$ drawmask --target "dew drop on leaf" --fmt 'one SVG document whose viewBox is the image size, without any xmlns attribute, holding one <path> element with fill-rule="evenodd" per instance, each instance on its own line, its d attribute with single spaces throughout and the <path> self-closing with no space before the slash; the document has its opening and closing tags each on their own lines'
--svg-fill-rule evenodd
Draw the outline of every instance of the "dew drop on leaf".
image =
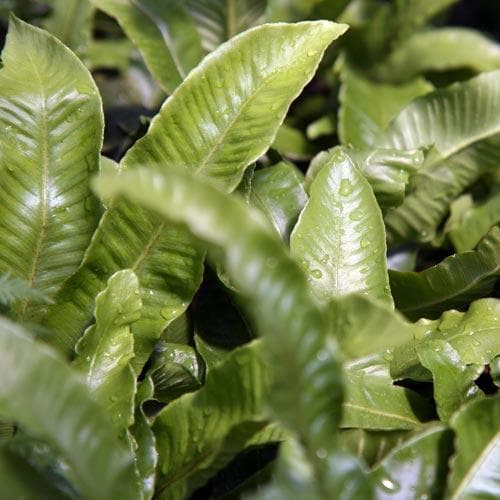
<svg viewBox="0 0 500 500">
<path fill-rule="evenodd" d="M 323 274 L 321 270 L 317 269 L 313 269 L 312 271 L 311 269 L 311 276 L 316 279 L 318 279 L 322 278 Z"/>
<path fill-rule="evenodd" d="M 386 478 L 381 481 L 381 485 L 382 485 L 384 489 L 390 492 L 395 492 L 399 491 L 400 487 L 398 483 L 387 478 Z"/>
<path fill-rule="evenodd" d="M 339 191 L 341 196 L 347 196 L 351 194 L 353 190 L 353 188 L 350 180 L 348 179 L 342 179 L 340 185 L 340 189 Z"/>
</svg>

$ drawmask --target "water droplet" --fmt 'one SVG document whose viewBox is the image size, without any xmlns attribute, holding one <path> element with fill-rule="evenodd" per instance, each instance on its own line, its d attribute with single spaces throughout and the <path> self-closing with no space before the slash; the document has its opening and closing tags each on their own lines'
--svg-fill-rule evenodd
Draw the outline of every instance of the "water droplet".
<svg viewBox="0 0 500 500">
<path fill-rule="evenodd" d="M 381 483 L 384 489 L 391 492 L 397 492 L 400 488 L 399 484 L 387 478 L 386 478 L 381 481 Z"/>
<path fill-rule="evenodd" d="M 327 457 L 327 453 L 325 449 L 323 448 L 319 448 L 316 452 L 316 456 L 320 459 L 325 459 Z"/>
<path fill-rule="evenodd" d="M 315 56 L 318 52 L 317 50 L 311 49 L 307 51 L 307 56 L 311 57 Z"/>
<path fill-rule="evenodd" d="M 312 271 L 311 269 L 311 276 L 315 278 L 315 279 L 319 279 L 322 278 L 323 274 L 321 270 L 317 269 L 313 269 Z"/>
<path fill-rule="evenodd" d="M 116 402 L 118 399 L 118 397 L 116 396 L 112 396 L 109 398 L 111 402 Z"/>
<path fill-rule="evenodd" d="M 387 349 L 383 356 L 384 360 L 391 362 L 393 359 L 393 354 L 391 350 Z"/>
<path fill-rule="evenodd" d="M 93 211 L 94 207 L 94 200 L 92 196 L 88 196 L 85 200 L 84 205 L 85 210 L 89 212 Z"/>
<path fill-rule="evenodd" d="M 358 221 L 362 219 L 363 217 L 363 211 L 360 209 L 356 209 L 350 214 L 349 218 L 353 221 Z"/>
<path fill-rule="evenodd" d="M 318 352 L 316 356 L 319 361 L 326 361 L 328 358 L 328 351 L 324 350 L 322 350 Z"/>
<path fill-rule="evenodd" d="M 340 195 L 344 196 L 348 196 L 352 193 L 353 189 L 352 185 L 349 179 L 343 179 L 341 180 L 340 189 Z"/>
<path fill-rule="evenodd" d="M 476 339 L 473 339 L 472 342 L 473 345 L 477 347 L 480 346 L 480 341 Z"/>
<path fill-rule="evenodd" d="M 362 248 L 366 248 L 369 246 L 370 246 L 371 241 L 369 237 L 365 236 L 361 239 L 360 243 L 360 247 Z"/>
<path fill-rule="evenodd" d="M 172 312 L 170 308 L 162 308 L 160 312 L 162 317 L 167 320 L 171 319 Z"/>
<path fill-rule="evenodd" d="M 323 258 L 322 258 L 320 262 L 324 264 L 327 264 L 329 262 L 330 256 L 327 254 L 325 254 Z"/>
</svg>

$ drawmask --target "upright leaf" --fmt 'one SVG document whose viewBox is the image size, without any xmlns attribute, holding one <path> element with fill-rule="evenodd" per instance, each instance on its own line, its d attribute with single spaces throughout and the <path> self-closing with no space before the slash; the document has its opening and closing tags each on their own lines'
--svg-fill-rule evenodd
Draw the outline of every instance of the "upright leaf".
<svg viewBox="0 0 500 500">
<path fill-rule="evenodd" d="M 300 437 L 320 483 L 336 480 L 340 483 L 345 479 L 352 464 L 346 459 L 346 467 L 332 474 L 326 461 L 337 453 L 335 435 L 339 420 L 339 410 L 342 396 L 335 340 L 327 337 L 326 321 L 310 297 L 303 274 L 287 253 L 286 249 L 257 212 L 249 211 L 241 199 L 225 196 L 213 187 L 199 182 L 185 172 L 165 172 L 161 175 L 152 171 L 140 170 L 135 172 L 127 172 L 116 178 L 97 178 L 96 185 L 102 195 L 123 195 L 161 213 L 165 217 L 187 224 L 194 233 L 223 252 L 225 266 L 232 280 L 249 299 L 261 332 L 266 336 L 267 346 L 266 353 L 273 367 L 272 407 L 276 416 Z M 291 377 L 295 386 L 290 386 Z"/>
<path fill-rule="evenodd" d="M 90 0 L 94 6 L 115 17 L 127 35 L 138 48 L 143 56 L 147 66 L 156 80 L 168 94 L 172 94 L 185 78 L 190 70 L 197 65 L 204 55 L 198 34 L 192 21 L 183 7 L 182 0 L 165 0 L 160 2 L 153 0 Z"/>
<path fill-rule="evenodd" d="M 136 377 L 130 365 L 130 361 L 134 355 L 134 342 L 130 327 L 140 316 L 141 302 L 138 281 L 133 272 L 126 270 L 115 273 L 110 279 L 107 288 L 96 297 L 96 324 L 88 328 L 76 346 L 77 357 L 74 363 L 77 368 L 83 372 L 88 386 L 92 389 L 95 399 L 106 409 L 119 430 L 124 431 L 133 423 L 134 399 L 136 387 Z"/>
<path fill-rule="evenodd" d="M 339 96 L 341 105 L 339 111 L 339 136 L 343 144 L 361 148 L 366 148 L 374 145 L 378 137 L 396 115 L 411 101 L 415 98 L 426 94 L 432 90 L 432 86 L 423 79 L 417 79 L 406 84 L 398 86 L 373 82 L 363 77 L 361 73 L 352 68 L 347 63 L 341 65 L 340 75 L 342 84 Z"/>
<path fill-rule="evenodd" d="M 384 230 L 381 214 L 371 187 L 349 158 L 341 150 L 337 150 L 316 177 L 311 186 L 309 200 L 301 214 L 291 236 L 290 243 L 291 252 L 307 274 L 309 282 L 318 297 L 325 301 L 335 297 L 355 292 L 364 293 L 387 303 L 392 304 L 386 268 L 386 252 Z"/>
<path fill-rule="evenodd" d="M 203 47 L 206 51 L 210 52 L 216 49 L 219 45 L 235 36 L 239 33 L 248 29 L 262 22 L 267 0 L 186 0 L 185 4 L 186 8 L 193 19 L 201 37 Z"/>
<path fill-rule="evenodd" d="M 415 320 L 421 317 L 434 318 L 447 309 L 462 307 L 469 304 L 472 300 L 488 295 L 493 289 L 500 273 L 500 225 L 492 228 L 479 244 L 475 250 L 465 252 L 448 257 L 438 264 L 420 272 L 407 272 L 389 271 L 392 292 L 397 309 L 404 313 L 409 318 Z"/>
<path fill-rule="evenodd" d="M 83 498 L 100 498 L 110 500 L 117 497 L 135 500 L 138 494 L 138 487 L 131 454 L 119 443 L 117 433 L 106 418 L 102 409 L 93 399 L 88 388 L 81 380 L 52 350 L 33 341 L 28 334 L 6 320 L 0 320 L 0 363 L 5 375 L 0 386 L 0 415 L 17 422 L 31 433 L 48 441 L 64 456 L 72 470 L 72 476 L 76 478 L 78 488 Z"/>
<path fill-rule="evenodd" d="M 2 54 L 3 67 L 0 71 L 0 127 L 3 132 L 0 137 L 0 272 L 8 272 L 24 280 L 49 298 L 53 298 L 64 282 L 76 269 L 82 258 L 98 219 L 98 203 L 90 192 L 88 178 L 98 170 L 103 128 L 103 120 L 100 97 L 91 76 L 76 56 L 54 38 L 45 32 L 12 18 L 6 44 Z M 19 305 L 17 312 L 20 317 L 38 321 L 46 309 L 26 300 Z"/>
<path fill-rule="evenodd" d="M 379 142 L 379 146 L 405 149 L 434 148 L 428 153 L 424 166 L 411 178 L 410 189 L 402 205 L 385 216 L 389 244 L 394 245 L 404 241 L 428 241 L 432 239 L 437 227 L 445 215 L 451 202 L 464 190 L 490 169 L 497 167 L 500 146 L 500 70 L 483 74 L 466 82 L 455 84 L 417 99 L 407 106 L 390 125 Z"/>
<path fill-rule="evenodd" d="M 158 116 L 154 119 L 147 135 L 135 144 L 122 161 L 122 169 L 132 169 L 143 163 L 167 171 L 174 167 L 186 167 L 218 184 L 228 191 L 237 187 L 245 168 L 269 148 L 290 104 L 313 75 L 327 45 L 345 31 L 346 26 L 320 21 L 286 25 L 265 25 L 241 34 L 211 54 L 194 70 L 162 108 Z M 134 328 L 136 343 L 135 366 L 140 367 L 148 357 L 154 341 L 168 324 L 185 310 L 201 280 L 203 254 L 184 229 L 171 226 L 161 218 L 130 203 L 116 202 L 104 215 L 80 270 L 68 283 L 63 293 L 66 302 L 53 309 L 48 323 L 55 332 L 53 343 L 69 351 L 91 315 L 95 294 L 103 288 L 108 277 L 117 270 L 130 267 L 137 274 L 141 287 L 143 303 L 143 316 Z"/>
<path fill-rule="evenodd" d="M 455 446 L 457 451 L 450 463 L 451 470 L 448 483 L 447 497 L 454 500 L 465 498 L 499 498 L 500 491 L 500 398 L 496 397 L 470 403 L 454 415 L 450 424 L 456 434 Z"/>
<path fill-rule="evenodd" d="M 68 47 L 78 54 L 84 54 L 90 42 L 91 36 L 93 7 L 89 0 L 51 0 L 48 2 L 51 9 L 51 14 L 43 21 L 43 27 L 62 42 Z"/>
</svg>

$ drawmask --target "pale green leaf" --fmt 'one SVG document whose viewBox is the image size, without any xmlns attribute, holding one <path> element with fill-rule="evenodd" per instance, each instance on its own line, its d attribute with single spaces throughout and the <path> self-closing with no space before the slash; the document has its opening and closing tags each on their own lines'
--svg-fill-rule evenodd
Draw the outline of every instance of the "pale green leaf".
<svg viewBox="0 0 500 500">
<path fill-rule="evenodd" d="M 100 407 L 93 399 L 88 388 L 76 373 L 67 366 L 53 351 L 31 339 L 29 335 L 8 321 L 0 320 L 0 363 L 4 372 L 0 389 L 0 415 L 16 422 L 31 433 L 48 441 L 64 456 L 71 468 L 82 496 L 86 498 L 113 499 L 117 497 L 136 500 L 138 492 L 137 480 L 133 468 L 132 456 L 118 440 L 118 435 Z"/>
<path fill-rule="evenodd" d="M 420 272 L 403 272 L 389 271 L 392 294 L 397 309 L 413 320 L 423 317 L 434 318 L 448 309 L 462 307 L 468 305 L 472 300 L 486 296 L 493 290 L 500 272 L 500 225 L 493 227 L 474 250 L 468 251 L 450 256 L 438 264 Z"/>
<path fill-rule="evenodd" d="M 99 193 L 105 195 L 123 195 L 161 213 L 166 218 L 187 224 L 195 234 L 217 248 L 232 281 L 250 300 L 254 316 L 267 343 L 265 352 L 273 368 L 272 408 L 274 414 L 300 437 L 312 457 L 320 447 L 320 455 L 326 457 L 336 453 L 335 442 L 342 393 L 336 344 L 333 338 L 328 338 L 326 321 L 311 298 L 303 274 L 288 254 L 283 244 L 259 213 L 248 209 L 241 198 L 227 196 L 208 184 L 202 183 L 184 171 L 158 173 L 141 169 L 135 172 L 126 172 L 115 178 L 101 178 L 94 181 Z M 324 461 L 314 459 L 312 465 L 316 471 L 320 482 L 327 482 L 328 474 Z M 343 471 L 334 475 L 336 480 L 343 481 Z M 296 383 L 291 388 L 290 379 Z"/>
<path fill-rule="evenodd" d="M 193 19 L 201 37 L 203 48 L 209 52 L 215 50 L 219 45 L 233 37 L 239 33 L 263 22 L 266 4 L 266 0 L 186 0 L 185 3 L 186 8 Z"/>
<path fill-rule="evenodd" d="M 84 54 L 90 42 L 91 35 L 93 8 L 89 0 L 48 0 L 47 2 L 51 9 L 50 15 L 43 20 L 42 26 L 53 35 L 68 47 L 78 54 Z"/>
<path fill-rule="evenodd" d="M 400 86 L 378 83 L 368 80 L 358 71 L 348 66 L 345 62 L 341 67 L 340 74 L 342 84 L 339 96 L 341 106 L 339 110 L 339 133 L 340 139 L 343 144 L 361 148 L 366 148 L 374 145 L 382 131 L 386 128 L 394 117 L 411 101 L 415 98 L 426 94 L 432 90 L 432 85 L 422 79 L 418 79 Z"/>
<path fill-rule="evenodd" d="M 422 168 L 412 177 L 409 190 L 402 205 L 385 216 L 389 244 L 394 245 L 404 241 L 431 241 L 438 226 L 447 213 L 450 203 L 464 190 L 477 180 L 481 175 L 498 166 L 500 119 L 500 71 L 494 71 L 418 98 L 406 107 L 391 124 L 377 144 L 381 147 L 408 149 L 433 148 L 428 154 Z"/>
<path fill-rule="evenodd" d="M 456 434 L 455 448 L 456 452 L 450 463 L 451 470 L 448 482 L 447 498 L 452 500 L 494 499 L 500 497 L 500 398 L 496 397 L 473 402 L 469 404 L 455 414 L 450 423 Z"/>
<path fill-rule="evenodd" d="M 315 152 L 313 147 L 300 130 L 284 123 L 279 129 L 271 147 L 283 156 L 295 160 L 306 160 L 311 158 Z"/>
<path fill-rule="evenodd" d="M 176 88 L 185 78 L 190 70 L 197 65 L 204 55 L 199 36 L 192 21 L 185 10 L 181 0 L 164 0 L 160 2 L 153 0 L 90 0 L 94 6 L 111 16 L 115 17 L 129 38 L 139 48 L 148 68 L 157 81 L 168 94 L 172 94 Z"/>
<path fill-rule="evenodd" d="M 46 32 L 26 24 L 13 17 L 2 57 L 3 67 L 0 71 L 0 173 L 0 272 L 7 272 L 26 281 L 30 288 L 35 288 L 49 298 L 53 298 L 64 282 L 76 269 L 89 242 L 99 216 L 98 203 L 90 191 L 88 178 L 98 170 L 103 127 L 103 120 L 100 97 L 91 76 L 76 56 Z M 20 318 L 38 322 L 47 307 L 27 300 L 20 303 L 16 310 Z"/>
<path fill-rule="evenodd" d="M 327 45 L 345 31 L 346 26 L 320 21 L 293 25 L 281 24 L 260 26 L 237 36 L 206 57 L 167 101 L 153 121 L 147 134 L 128 151 L 120 166 L 125 170 L 144 164 L 166 171 L 176 167 L 185 167 L 230 191 L 237 186 L 246 167 L 268 149 L 292 101 L 312 77 Z M 136 344 L 134 366 L 141 367 L 149 355 L 155 340 L 169 323 L 185 310 L 201 280 L 203 253 L 183 228 L 176 228 L 157 216 L 131 203 L 116 202 L 104 215 L 81 268 L 68 283 L 63 293 L 64 302 L 54 308 L 48 322 L 56 333 L 54 344 L 70 351 L 84 326 L 89 320 L 95 295 L 103 288 L 108 277 L 118 269 L 132 268 L 139 278 L 144 308 L 143 316 L 134 328 Z"/>
<path fill-rule="evenodd" d="M 316 295 L 323 301 L 355 292 L 364 293 L 389 304 L 392 304 L 386 268 L 386 252 L 384 230 L 381 214 L 371 187 L 349 157 L 338 149 L 328 160 L 311 185 L 310 198 L 300 216 L 291 236 L 290 243 L 291 253 L 307 274 L 308 280 Z"/>
<path fill-rule="evenodd" d="M 396 46 L 385 61 L 376 67 L 377 75 L 391 81 L 405 81 L 425 72 L 469 68 L 479 72 L 491 71 L 500 68 L 500 46 L 479 32 L 470 29 L 453 27 L 449 28 L 434 29 L 417 33 Z"/>
<path fill-rule="evenodd" d="M 422 320 L 415 324 L 415 339 L 395 349 L 393 353 L 393 359 L 391 363 L 391 375 L 395 378 L 401 378 L 410 377 L 425 380 L 431 380 L 431 375 L 427 370 L 419 370 L 420 362 L 417 352 L 420 346 L 425 346 L 428 342 L 439 341 L 447 342 L 465 365 L 484 365 L 490 363 L 500 352 L 500 325 L 498 321 L 500 314 L 500 301 L 496 299 L 483 299 L 473 302 L 466 313 L 453 310 L 445 312 L 439 320 L 432 321 Z"/>
<path fill-rule="evenodd" d="M 133 424 L 134 398 L 136 387 L 135 375 L 129 363 L 134 355 L 134 341 L 130 326 L 140 318 L 141 302 L 137 278 L 131 270 L 124 270 L 116 273 L 109 279 L 107 288 L 97 295 L 95 313 L 96 323 L 88 328 L 75 347 L 77 355 L 74 364 L 77 369 L 83 372 L 86 382 L 93 392 L 95 399 L 107 410 L 118 429 L 123 431 Z"/>
</svg>

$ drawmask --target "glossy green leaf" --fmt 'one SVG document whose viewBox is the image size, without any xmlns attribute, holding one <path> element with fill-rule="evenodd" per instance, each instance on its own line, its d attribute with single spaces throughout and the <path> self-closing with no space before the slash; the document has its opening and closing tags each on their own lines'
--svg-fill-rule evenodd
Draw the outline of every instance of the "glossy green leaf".
<svg viewBox="0 0 500 500">
<path fill-rule="evenodd" d="M 225 267 L 235 284 L 249 299 L 261 332 L 265 335 L 267 343 L 265 354 L 270 359 L 273 369 L 272 407 L 275 415 L 299 436 L 307 448 L 320 482 L 327 481 L 326 465 L 320 457 L 335 452 L 335 435 L 338 425 L 342 391 L 335 341 L 328 337 L 325 319 L 311 299 L 305 278 L 273 231 L 257 212 L 249 210 L 240 198 L 225 196 L 209 184 L 203 184 L 184 171 L 157 173 L 142 169 L 135 172 L 126 172 L 116 178 L 96 179 L 95 184 L 101 195 L 123 195 L 161 213 L 164 217 L 188 224 L 192 232 L 223 251 Z M 344 476 L 340 471 L 335 477 L 340 482 Z M 289 381 L 293 378 L 295 383 L 292 388 Z M 318 449 L 322 450 L 319 457 L 315 454 Z"/>
<path fill-rule="evenodd" d="M 4 372 L 0 389 L 0 414 L 6 418 L 13 420 L 33 434 L 48 441 L 64 456 L 71 468 L 83 498 L 113 499 L 118 495 L 125 499 L 137 499 L 138 489 L 131 456 L 118 440 L 118 435 L 105 416 L 103 411 L 92 398 L 89 390 L 83 382 L 52 350 L 35 342 L 22 330 L 6 320 L 0 320 L 0 363 Z"/>
<path fill-rule="evenodd" d="M 68 47 L 78 54 L 85 53 L 91 38 L 92 21 L 93 7 L 89 0 L 48 0 L 48 3 L 51 8 L 50 16 L 44 19 L 43 23 L 43 27 L 62 42 Z"/>
<path fill-rule="evenodd" d="M 226 349 L 213 345 L 207 342 L 201 337 L 199 335 L 195 335 L 194 339 L 197 351 L 203 359 L 205 365 L 205 369 L 207 374 L 214 368 L 222 361 L 223 361 L 230 351 Z"/>
<path fill-rule="evenodd" d="M 233 37 L 239 33 L 261 23 L 263 20 L 266 4 L 266 0 L 186 0 L 185 4 L 186 8 L 193 19 L 201 37 L 203 47 L 206 51 L 210 52 L 216 49 L 219 45 Z"/>
<path fill-rule="evenodd" d="M 301 211 L 304 207 L 308 198 L 303 185 L 303 176 L 297 168 L 288 162 L 281 162 L 275 165 L 257 171 L 253 174 L 250 195 L 250 204 L 261 210 L 274 226 L 284 240 L 288 241 L 292 229 Z"/>
<path fill-rule="evenodd" d="M 475 299 L 488 295 L 493 289 L 500 272 L 500 226 L 497 225 L 483 238 L 475 250 L 465 252 L 448 257 L 438 264 L 420 272 L 401 272 L 389 271 L 392 292 L 397 309 L 404 313 L 409 318 L 415 320 L 422 317 L 434 318 L 447 309 L 463 307 Z"/>
<path fill-rule="evenodd" d="M 261 342 L 255 342 L 234 351 L 217 367 L 210 372 L 202 389 L 192 394 L 187 394 L 168 405 L 156 418 L 153 426 L 159 452 L 159 470 L 156 493 L 160 498 L 184 498 L 205 479 L 204 471 L 216 457 L 226 436 L 234 426 L 250 420 L 262 419 L 262 409 L 263 399 L 268 391 L 269 375 L 262 361 Z"/>
<path fill-rule="evenodd" d="M 432 373 L 434 385 L 434 398 L 436 402 L 438 415 L 442 421 L 448 421 L 452 414 L 464 403 L 472 399 L 480 398 L 483 394 L 473 381 L 479 376 L 483 369 L 483 365 L 465 365 L 460 358 L 458 353 L 449 343 L 442 340 L 428 340 L 416 347 L 418 356 L 422 365 Z"/>
<path fill-rule="evenodd" d="M 186 345 L 170 343 L 160 343 L 156 346 L 155 351 L 148 374 L 152 379 L 154 386 L 154 399 L 166 403 L 168 403 L 187 392 L 191 392 L 201 387 L 201 382 L 203 365 L 200 363 L 195 350 L 191 347 Z"/>
<path fill-rule="evenodd" d="M 76 269 L 82 258 L 98 219 L 98 203 L 90 192 L 88 178 L 98 169 L 103 123 L 100 97 L 91 76 L 79 60 L 57 40 L 45 32 L 12 18 L 5 48 L 2 53 L 3 67 L 0 71 L 0 173 L 0 272 L 9 272 L 52 299 L 64 282 Z M 18 317 L 38 321 L 47 307 L 27 300 L 20 303 L 16 310 Z"/>
<path fill-rule="evenodd" d="M 346 26 L 322 21 L 288 25 L 282 24 L 261 26 L 238 36 L 211 54 L 195 69 L 166 103 L 152 123 L 147 135 L 130 148 L 121 165 L 126 170 L 144 164 L 166 170 L 183 166 L 215 182 L 228 191 L 236 188 L 246 167 L 259 157 L 269 146 L 292 101 L 313 75 L 327 45 L 345 31 Z M 168 324 L 185 310 L 201 280 L 203 253 L 184 229 L 173 227 L 157 216 L 130 203 L 116 202 L 103 217 L 82 266 L 61 294 L 65 301 L 52 310 L 48 323 L 54 331 L 54 344 L 66 350 L 71 350 L 75 340 L 89 319 L 95 295 L 103 288 L 108 276 L 122 268 L 134 269 L 141 285 L 143 304 L 143 316 L 134 329 L 136 344 L 135 366 L 140 367 L 150 354 L 154 341 Z"/>
<path fill-rule="evenodd" d="M 413 500 L 425 498 L 442 498 L 446 486 L 447 462 L 453 450 L 452 433 L 443 424 L 435 424 L 416 434 L 396 448 L 377 465 L 370 474 L 376 488 L 375 499 L 386 499 Z"/>
<path fill-rule="evenodd" d="M 500 223 L 500 193 L 497 193 L 480 205 L 465 211 L 460 221 L 447 235 L 457 252 L 463 252 L 468 250 L 472 250 L 494 225 Z"/>
<path fill-rule="evenodd" d="M 470 403 L 454 415 L 450 424 L 456 434 L 455 448 L 456 452 L 450 463 L 450 476 L 449 476 L 447 497 L 453 500 L 483 498 L 492 499 L 500 497 L 500 398 L 496 397 Z"/>
<path fill-rule="evenodd" d="M 306 180 L 307 187 L 323 167 L 330 162 L 330 158 L 340 151 L 351 159 L 371 185 L 380 207 L 383 212 L 400 205 L 403 201 L 406 187 L 412 174 L 421 166 L 424 160 L 423 152 L 416 150 L 376 149 L 364 150 L 338 146 L 325 152 L 322 152 L 315 157 L 308 168 Z"/>
<path fill-rule="evenodd" d="M 180 0 L 169 0 L 160 2 L 153 0 L 90 0 L 94 6 L 116 19 L 132 42 L 137 46 L 143 56 L 148 68 L 157 81 L 168 94 L 172 94 L 185 78 L 190 70 L 197 65 L 204 55 L 199 36 L 191 19 L 185 10 Z"/>
<path fill-rule="evenodd" d="M 432 90 L 432 86 L 424 80 L 420 79 L 398 86 L 373 82 L 367 79 L 359 72 L 344 63 L 341 67 L 340 75 L 342 84 L 339 96 L 341 106 L 339 110 L 339 133 L 340 139 L 343 144 L 361 148 L 367 148 L 374 145 L 382 132 L 402 109 L 415 98 L 427 94 Z M 415 147 L 406 149 L 419 149 Z"/>
<path fill-rule="evenodd" d="M 346 360 L 350 360 L 377 353 L 384 352 L 386 357 L 390 360 L 390 349 L 412 340 L 419 328 L 409 323 L 396 311 L 387 305 L 370 299 L 366 296 L 357 294 L 352 294 L 345 297 L 340 297 L 328 303 L 326 307 L 331 323 L 331 329 L 335 334 L 342 349 L 343 354 Z"/>
<path fill-rule="evenodd" d="M 405 40 L 394 49 L 386 60 L 376 68 L 377 75 L 392 81 L 406 81 L 420 74 L 431 71 L 446 71 L 456 69 L 470 68 L 478 72 L 491 71 L 500 68 L 500 46 L 492 40 L 478 32 L 469 28 L 448 28 L 434 29 L 417 33 Z"/>
<path fill-rule="evenodd" d="M 371 187 L 349 158 L 341 150 L 337 150 L 316 177 L 311 186 L 309 200 L 301 214 L 290 238 L 290 248 L 292 254 L 307 274 L 308 280 L 317 296 L 323 301 L 355 292 L 363 293 L 392 305 L 386 268 L 386 249 L 382 217 Z"/>
<path fill-rule="evenodd" d="M 443 341 L 449 344 L 464 365 L 484 365 L 490 363 L 500 352 L 500 325 L 498 321 L 500 314 L 500 301 L 496 299 L 482 299 L 473 302 L 466 313 L 453 310 L 445 312 L 439 320 L 434 321 L 422 320 L 415 325 L 415 339 L 394 350 L 391 365 L 391 375 L 395 378 L 403 378 L 412 376 L 418 369 L 420 362 L 417 352 L 419 347 L 435 341 Z M 423 380 L 431 380 L 430 373 L 426 371 L 421 374 Z"/>
<path fill-rule="evenodd" d="M 374 355 L 344 364 L 345 398 L 343 407 L 342 428 L 358 428 L 377 430 L 410 430 L 419 427 L 422 421 L 430 418 L 432 414 L 430 409 L 418 394 L 408 389 L 393 385 L 393 381 L 389 373 L 389 362 L 381 356 Z"/>
<path fill-rule="evenodd" d="M 382 147 L 405 149 L 434 148 L 428 153 L 424 166 L 411 178 L 410 189 L 402 205 L 385 216 L 389 244 L 394 245 L 404 241 L 428 241 L 432 239 L 439 224 L 448 211 L 449 205 L 461 192 L 489 170 L 497 167 L 500 148 L 499 134 L 500 130 L 500 71 L 494 71 L 431 93 L 414 101 L 405 108 L 391 124 L 377 144 Z"/>
<path fill-rule="evenodd" d="M 108 412 L 119 430 L 125 430 L 133 423 L 134 397 L 136 386 L 135 375 L 131 367 L 130 362 L 134 355 L 134 341 L 130 326 L 139 319 L 142 306 L 137 278 L 131 270 L 124 270 L 116 273 L 109 279 L 107 288 L 97 296 L 95 313 L 96 323 L 89 327 L 76 345 L 77 356 L 74 362 L 75 367 L 82 371 L 88 385 L 92 390 L 95 398 Z"/>
</svg>

